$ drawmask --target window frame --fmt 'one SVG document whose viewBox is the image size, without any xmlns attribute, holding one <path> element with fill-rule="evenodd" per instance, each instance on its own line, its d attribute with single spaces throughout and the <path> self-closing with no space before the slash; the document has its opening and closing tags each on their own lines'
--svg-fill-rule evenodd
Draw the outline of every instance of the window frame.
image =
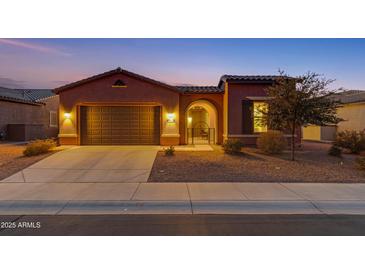
<svg viewBox="0 0 365 274">
<path fill-rule="evenodd" d="M 253 135 L 251 136 L 259 135 L 262 133 L 267 132 L 267 130 L 269 130 L 268 126 L 266 126 L 266 131 L 259 131 L 255 131 L 255 121 L 254 104 L 257 103 L 262 103 L 267 104 L 268 108 L 268 104 L 267 100 L 259 100 L 243 99 L 242 102 L 241 107 L 242 105 L 241 112 L 241 122 L 242 120 L 241 126 L 241 130 L 242 134 L 247 135 Z M 246 118 L 249 117 L 249 119 Z"/>
<path fill-rule="evenodd" d="M 57 111 L 50 110 L 49 113 L 49 127 L 58 127 L 58 118 Z M 52 121 L 52 115 L 54 115 L 54 120 L 56 121 Z M 55 123 L 52 123 L 53 122 Z"/>
<path fill-rule="evenodd" d="M 259 116 L 255 115 L 255 103 L 258 104 L 266 104 L 266 108 L 268 108 L 268 103 L 266 101 L 262 100 L 253 100 L 252 107 L 253 108 L 252 111 L 252 116 L 253 122 L 252 120 L 253 128 L 253 134 L 259 134 L 264 133 L 268 131 L 268 128 L 266 124 L 265 128 L 267 128 L 263 131 L 255 131 L 255 118 Z"/>
</svg>

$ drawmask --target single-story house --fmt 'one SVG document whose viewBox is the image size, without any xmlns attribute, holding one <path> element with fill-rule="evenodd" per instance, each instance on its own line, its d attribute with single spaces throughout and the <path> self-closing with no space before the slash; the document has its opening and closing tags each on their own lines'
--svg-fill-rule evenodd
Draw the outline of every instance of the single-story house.
<svg viewBox="0 0 365 274">
<path fill-rule="evenodd" d="M 0 139 L 15 141 L 27 141 L 35 139 L 54 137 L 57 137 L 58 133 L 58 111 L 59 101 L 58 96 L 49 89 L 13 89 L 0 87 Z"/>
<path fill-rule="evenodd" d="M 340 101 L 343 105 L 337 109 L 337 113 L 338 117 L 344 119 L 336 125 L 320 126 L 310 125 L 306 127 L 303 127 L 303 131 L 302 135 L 304 140 L 323 141 L 335 141 L 336 133 L 341 131 L 348 130 L 352 130 L 361 131 L 365 129 L 365 90 L 350 90 L 342 92 L 333 95 L 330 97 L 334 100 Z"/>
<path fill-rule="evenodd" d="M 113 70 L 54 89 L 55 93 L 59 95 L 60 104 L 59 111 L 59 139 L 61 144 L 68 145 L 119 145 L 130 144 L 161 145 L 200 144 L 204 143 L 219 144 L 229 138 L 237 138 L 248 144 L 255 144 L 260 133 L 266 131 L 266 127 L 261 126 L 259 122 L 261 113 L 257 111 L 268 100 L 266 88 L 274 83 L 276 76 L 250 76 L 222 75 L 217 86 L 175 86 L 160 82 L 123 69 L 118 68 Z"/>
</svg>

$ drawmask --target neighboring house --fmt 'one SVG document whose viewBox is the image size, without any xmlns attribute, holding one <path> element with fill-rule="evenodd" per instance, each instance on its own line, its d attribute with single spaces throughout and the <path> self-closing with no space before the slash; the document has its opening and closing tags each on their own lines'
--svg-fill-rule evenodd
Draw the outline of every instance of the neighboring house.
<svg viewBox="0 0 365 274">
<path fill-rule="evenodd" d="M 365 90 L 350 90 L 335 94 L 331 96 L 334 100 L 340 101 L 343 105 L 337 109 L 337 113 L 338 117 L 345 120 L 336 125 L 322 126 L 317 126 L 311 125 L 303 128 L 303 139 L 307 140 L 322 141 L 331 141 L 335 140 L 336 134 L 338 132 L 346 130 L 353 130 L 360 131 L 365 129 Z"/>
<path fill-rule="evenodd" d="M 25 141 L 42 138 L 51 137 L 57 137 L 58 131 L 58 111 L 59 101 L 58 96 L 48 89 L 12 89 L 0 87 L 0 130 L 1 138 L 4 139 L 14 141 Z"/>
<path fill-rule="evenodd" d="M 266 88 L 274 83 L 276 76 L 242 76 L 226 75 L 222 76 L 217 86 L 173 86 L 118 68 L 107 72 L 57 88 L 53 91 L 60 96 L 59 129 L 60 144 L 85 145 L 160 144 L 167 145 L 214 143 L 221 144 L 226 138 L 237 138 L 248 144 L 255 144 L 260 133 L 266 131 L 265 127 L 260 126 L 259 121 L 261 112 L 257 111 L 268 100 Z"/>
</svg>

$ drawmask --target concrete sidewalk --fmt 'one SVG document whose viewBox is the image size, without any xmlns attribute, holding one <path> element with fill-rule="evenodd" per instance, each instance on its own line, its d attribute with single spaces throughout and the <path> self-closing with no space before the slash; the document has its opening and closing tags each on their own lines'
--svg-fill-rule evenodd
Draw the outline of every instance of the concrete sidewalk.
<svg viewBox="0 0 365 274">
<path fill-rule="evenodd" d="M 87 214 L 360 214 L 365 215 L 365 184 L 276 183 L 105 183 L 0 183 L 0 215 L 35 215 L 44 214 L 48 215 Z"/>
</svg>

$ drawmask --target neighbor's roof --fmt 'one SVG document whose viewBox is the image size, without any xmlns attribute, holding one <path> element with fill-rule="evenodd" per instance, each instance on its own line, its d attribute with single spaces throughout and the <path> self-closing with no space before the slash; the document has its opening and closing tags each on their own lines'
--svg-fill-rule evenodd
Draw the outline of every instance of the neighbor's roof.
<svg viewBox="0 0 365 274">
<path fill-rule="evenodd" d="M 331 95 L 331 98 L 335 98 L 333 99 L 338 100 L 342 103 L 345 104 L 352 103 L 365 102 L 365 90 L 349 90 L 342 92 Z"/>
<path fill-rule="evenodd" d="M 83 79 L 63 86 L 54 89 L 54 92 L 57 94 L 62 91 L 81 85 L 101 78 L 119 73 L 122 73 L 131 77 L 133 77 L 141 80 L 168 88 L 178 92 L 177 88 L 173 86 L 167 84 L 138 74 L 122 69 L 119 67 L 116 69 L 112 70 Z"/>
<path fill-rule="evenodd" d="M 215 86 L 176 86 L 176 88 L 180 91 L 185 94 L 193 94 L 218 93 L 222 93 L 225 91 L 219 87 Z"/>
<path fill-rule="evenodd" d="M 8 88 L 0 87 L 0 100 L 12 101 L 15 102 L 31 104 L 42 104 L 42 100 L 56 95 L 49 89 L 12 89 Z"/>
</svg>

